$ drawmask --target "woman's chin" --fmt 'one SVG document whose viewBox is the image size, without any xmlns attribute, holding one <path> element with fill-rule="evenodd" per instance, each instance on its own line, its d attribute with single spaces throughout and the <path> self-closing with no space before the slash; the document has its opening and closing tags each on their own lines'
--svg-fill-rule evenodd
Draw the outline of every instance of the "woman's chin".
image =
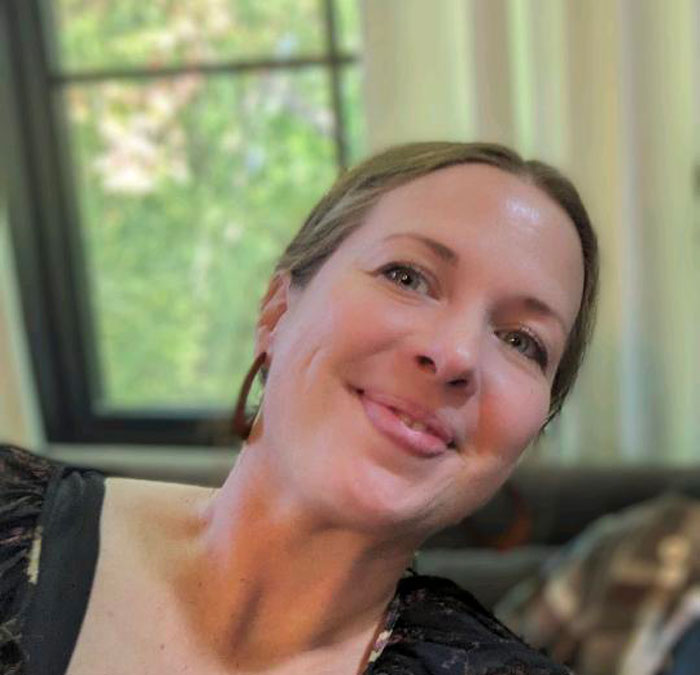
<svg viewBox="0 0 700 675">
<path fill-rule="evenodd" d="M 364 471 L 360 471 L 357 463 L 351 472 L 337 475 L 335 481 L 324 490 L 326 505 L 346 527 L 391 538 L 398 536 L 420 539 L 425 532 L 435 528 L 427 520 L 434 520 L 436 515 L 429 506 L 435 502 L 425 487 L 417 486 L 414 481 L 407 481 L 405 477 L 373 464 L 364 467 Z"/>
</svg>

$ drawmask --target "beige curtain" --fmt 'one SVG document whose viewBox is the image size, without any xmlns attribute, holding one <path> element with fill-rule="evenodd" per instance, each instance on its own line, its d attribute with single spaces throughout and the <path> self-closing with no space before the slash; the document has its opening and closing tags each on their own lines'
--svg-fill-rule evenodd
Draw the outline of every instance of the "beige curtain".
<svg viewBox="0 0 700 675">
<path fill-rule="evenodd" d="M 529 457 L 568 463 L 647 462 L 691 463 L 700 459 L 700 18 L 700 0 L 365 0 L 362 7 L 365 36 L 367 124 L 371 150 L 396 142 L 432 138 L 499 141 L 513 146 L 526 155 L 545 159 L 564 169 L 579 187 L 596 225 L 602 248 L 602 293 L 596 337 L 579 383 L 565 411 Z"/>
</svg>

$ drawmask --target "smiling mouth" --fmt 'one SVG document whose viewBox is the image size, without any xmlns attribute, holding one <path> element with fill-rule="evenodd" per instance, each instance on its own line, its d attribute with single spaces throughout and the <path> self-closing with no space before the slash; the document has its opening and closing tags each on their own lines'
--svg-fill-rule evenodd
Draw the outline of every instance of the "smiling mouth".
<svg viewBox="0 0 700 675">
<path fill-rule="evenodd" d="M 433 433 L 429 426 L 398 409 L 390 405 L 379 402 L 365 395 L 364 390 L 360 389 L 353 390 L 360 400 L 368 418 L 377 431 L 415 456 L 425 458 L 436 457 L 456 448 L 454 440 L 446 441 Z"/>
</svg>

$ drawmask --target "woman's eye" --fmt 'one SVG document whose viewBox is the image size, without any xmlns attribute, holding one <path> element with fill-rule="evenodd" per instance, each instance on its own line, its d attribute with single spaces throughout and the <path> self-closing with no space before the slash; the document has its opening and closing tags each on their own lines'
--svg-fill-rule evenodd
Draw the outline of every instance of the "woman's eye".
<svg viewBox="0 0 700 675">
<path fill-rule="evenodd" d="M 381 271 L 384 276 L 397 285 L 410 290 L 415 291 L 428 293 L 430 290 L 430 285 L 425 275 L 413 266 L 406 264 L 393 264 L 384 267 Z"/>
<path fill-rule="evenodd" d="M 548 362 L 548 355 L 546 349 L 538 339 L 526 331 L 521 330 L 505 330 L 497 332 L 500 338 L 514 349 L 539 364 L 542 370 L 545 370 Z"/>
</svg>

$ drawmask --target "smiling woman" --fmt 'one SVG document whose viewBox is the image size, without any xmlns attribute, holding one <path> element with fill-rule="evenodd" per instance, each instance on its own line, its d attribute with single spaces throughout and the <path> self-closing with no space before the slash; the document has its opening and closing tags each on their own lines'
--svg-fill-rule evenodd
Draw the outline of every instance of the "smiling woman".
<svg viewBox="0 0 700 675">
<path fill-rule="evenodd" d="M 220 490 L 96 477 L 12 450 L 5 451 L 5 473 L 18 499 L 7 507 L 8 532 L 22 532 L 25 547 L 42 542 L 38 569 L 12 551 L 12 607 L 23 607 L 19 615 L 1 618 L 27 657 L 27 673 L 92 675 L 189 670 L 200 673 L 362 673 L 368 675 L 420 673 L 542 674 L 567 672 L 519 640 L 458 587 L 442 579 L 403 576 L 416 548 L 431 534 L 473 512 L 502 485 L 526 446 L 558 411 L 572 384 L 590 331 L 597 283 L 597 248 L 588 217 L 573 186 L 556 171 L 497 145 L 432 143 L 393 148 L 348 172 L 316 207 L 277 265 L 258 314 L 255 361 L 238 403 L 236 426 L 245 443 L 236 465 Z M 76 582 L 70 544 L 77 536 L 68 513 L 83 521 L 92 560 Z M 47 608 L 72 597 L 68 630 L 54 638 Z M 248 384 L 261 369 L 265 393 L 254 419 L 244 417 Z M 33 496 L 31 515 L 20 504 L 22 490 Z M 60 540 L 63 567 L 52 566 Z M 50 518 L 57 508 L 65 517 Z"/>
</svg>

